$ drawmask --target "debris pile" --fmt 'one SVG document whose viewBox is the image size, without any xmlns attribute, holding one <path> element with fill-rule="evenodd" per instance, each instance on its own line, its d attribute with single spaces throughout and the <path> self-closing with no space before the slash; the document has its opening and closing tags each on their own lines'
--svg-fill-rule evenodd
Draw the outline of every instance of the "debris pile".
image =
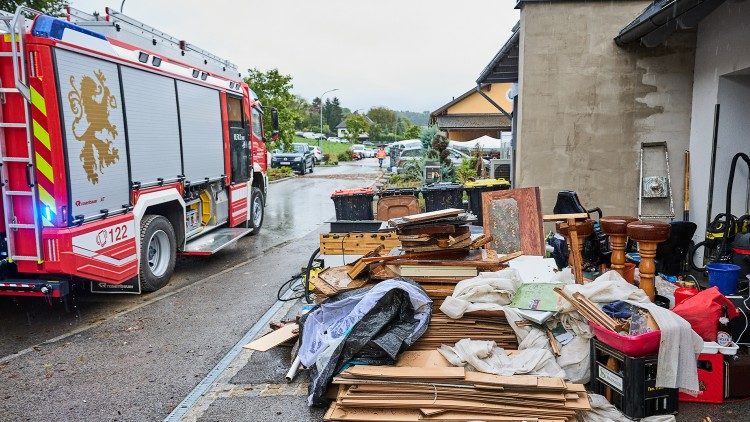
<svg viewBox="0 0 750 422">
<path fill-rule="evenodd" d="M 334 378 L 333 383 L 338 389 L 335 400 L 326 413 L 325 420 L 336 421 L 422 421 L 426 420 L 447 421 L 479 420 L 492 421 L 530 421 L 563 422 L 576 420 L 576 411 L 589 410 L 590 406 L 584 386 L 567 382 L 561 378 L 543 377 L 523 375 L 504 376 L 468 371 L 461 367 L 453 367 L 433 351 L 429 352 L 405 352 L 396 366 L 354 366 L 347 369 Z M 426 366 L 409 366 L 405 365 L 430 365 Z"/>
</svg>

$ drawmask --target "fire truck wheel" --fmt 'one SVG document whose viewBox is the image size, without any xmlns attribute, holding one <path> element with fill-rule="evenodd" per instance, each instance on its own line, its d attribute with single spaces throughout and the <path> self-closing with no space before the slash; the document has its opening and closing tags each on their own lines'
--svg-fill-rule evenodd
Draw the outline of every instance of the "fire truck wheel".
<svg viewBox="0 0 750 422">
<path fill-rule="evenodd" d="M 257 235 L 261 228 L 264 218 L 264 201 L 262 193 L 259 188 L 253 187 L 251 193 L 251 209 L 250 218 L 247 222 L 247 227 L 253 229 L 251 235 Z"/>
<path fill-rule="evenodd" d="M 158 290 L 168 283 L 174 271 L 176 255 L 176 237 L 173 227 L 167 218 L 157 215 L 145 215 L 141 222 L 140 265 L 139 272 L 142 291 L 151 292 Z"/>
</svg>

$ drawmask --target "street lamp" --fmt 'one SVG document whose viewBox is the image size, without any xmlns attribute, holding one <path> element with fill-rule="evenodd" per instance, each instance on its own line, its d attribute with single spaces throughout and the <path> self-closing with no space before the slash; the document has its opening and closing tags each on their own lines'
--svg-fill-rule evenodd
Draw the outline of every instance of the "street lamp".
<svg viewBox="0 0 750 422">
<path fill-rule="evenodd" d="M 323 110 L 323 97 L 327 94 L 336 91 L 338 91 L 338 88 L 330 90 L 329 90 L 325 92 L 319 97 L 320 99 L 320 132 L 322 135 L 323 131 L 323 118 L 322 114 Z M 320 138 L 318 138 L 318 147 L 320 147 L 320 142 L 321 142 Z"/>
</svg>

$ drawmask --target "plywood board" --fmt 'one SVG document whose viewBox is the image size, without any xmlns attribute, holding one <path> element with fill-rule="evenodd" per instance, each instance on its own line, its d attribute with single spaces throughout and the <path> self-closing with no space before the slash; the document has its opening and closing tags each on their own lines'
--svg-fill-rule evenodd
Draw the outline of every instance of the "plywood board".
<svg viewBox="0 0 750 422">
<path fill-rule="evenodd" d="M 259 338 L 243 346 L 244 348 L 263 352 L 292 339 L 299 335 L 299 326 L 295 323 L 290 323 Z"/>
<path fill-rule="evenodd" d="M 483 223 L 485 234 L 493 237 L 488 247 L 495 250 L 499 253 L 506 254 L 521 251 L 526 255 L 545 255 L 545 250 L 540 195 L 538 187 L 485 192 L 482 194 L 483 210 Z"/>
<path fill-rule="evenodd" d="M 428 368 L 412 367 L 378 366 L 372 365 L 356 365 L 347 369 L 340 374 L 341 377 L 385 378 L 392 379 L 464 379 L 466 373 L 463 367 Z"/>
</svg>

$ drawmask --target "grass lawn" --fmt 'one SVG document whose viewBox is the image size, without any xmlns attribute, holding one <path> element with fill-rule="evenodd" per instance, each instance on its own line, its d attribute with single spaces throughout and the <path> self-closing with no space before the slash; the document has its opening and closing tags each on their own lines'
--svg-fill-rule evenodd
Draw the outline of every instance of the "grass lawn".
<svg viewBox="0 0 750 422">
<path fill-rule="evenodd" d="M 331 156 L 336 156 L 340 153 L 349 150 L 352 144 L 346 143 L 335 143 L 327 141 L 320 141 L 321 148 L 323 153 L 327 153 L 333 155 Z M 318 142 L 317 140 L 309 139 L 304 138 L 295 136 L 294 142 L 305 143 L 317 146 Z"/>
</svg>

